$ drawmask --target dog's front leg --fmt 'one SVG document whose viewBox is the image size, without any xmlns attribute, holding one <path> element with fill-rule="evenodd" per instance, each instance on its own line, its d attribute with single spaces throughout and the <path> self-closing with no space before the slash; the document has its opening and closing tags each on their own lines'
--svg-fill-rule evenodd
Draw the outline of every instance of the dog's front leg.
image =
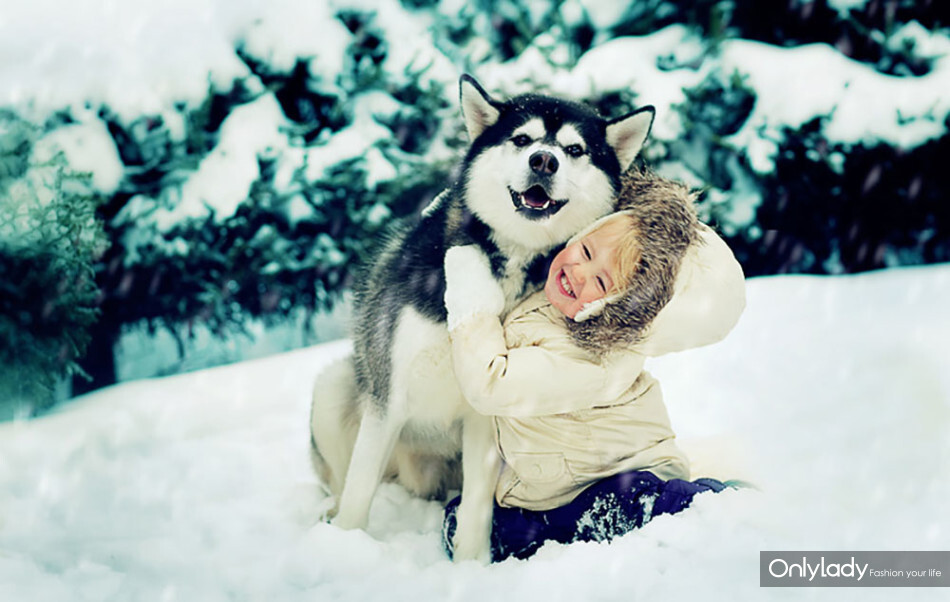
<svg viewBox="0 0 950 602">
<path fill-rule="evenodd" d="M 363 415 L 338 505 L 338 511 L 331 523 L 343 529 L 365 528 L 372 500 L 382 477 L 403 423 L 392 415 L 380 416 L 369 408 Z"/>
<path fill-rule="evenodd" d="M 460 561 L 474 559 L 486 564 L 491 560 L 490 538 L 492 526 L 493 500 L 500 464 L 500 457 L 495 444 L 492 419 L 472 412 L 464 419 L 462 437 L 463 448 L 462 461 L 463 473 L 462 496 L 457 512 L 457 527 L 454 539 L 454 561 Z"/>
</svg>

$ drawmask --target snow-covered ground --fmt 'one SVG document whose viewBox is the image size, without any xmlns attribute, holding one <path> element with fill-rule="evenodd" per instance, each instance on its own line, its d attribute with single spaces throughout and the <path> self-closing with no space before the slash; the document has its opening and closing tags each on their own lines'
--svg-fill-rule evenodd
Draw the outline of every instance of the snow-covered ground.
<svg viewBox="0 0 950 602">
<path fill-rule="evenodd" d="M 702 495 L 686 513 L 662 517 L 611 544 L 547 545 L 534 559 L 488 566 L 450 563 L 439 549 L 440 505 L 413 498 L 396 485 L 384 485 L 373 506 L 368 532 L 344 532 L 317 520 L 326 500 L 309 464 L 307 420 L 310 383 L 324 365 L 350 348 L 347 340 L 195 373 L 124 384 L 74 401 L 42 419 L 0 424 L 0 600 L 58 601 L 63 600 L 668 600 L 850 600 L 947 599 L 943 589 L 760 589 L 758 579 L 759 550 L 950 550 L 950 529 L 946 509 L 950 486 L 950 311 L 950 265 L 840 277 L 771 277 L 748 282 L 749 306 L 735 331 L 722 344 L 653 360 L 648 367 L 662 382 L 673 422 L 684 445 L 695 452 L 697 466 L 715 466 L 720 476 L 746 476 L 759 488 Z"/>
</svg>

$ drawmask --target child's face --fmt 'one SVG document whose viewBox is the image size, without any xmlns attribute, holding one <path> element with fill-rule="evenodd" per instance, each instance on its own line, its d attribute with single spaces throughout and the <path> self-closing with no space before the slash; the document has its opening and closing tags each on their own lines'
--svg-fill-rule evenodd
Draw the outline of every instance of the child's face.
<svg viewBox="0 0 950 602">
<path fill-rule="evenodd" d="M 616 279 L 618 268 L 615 254 L 617 241 L 629 230 L 629 226 L 623 218 L 609 221 L 577 241 L 567 246 L 554 257 L 544 289 L 547 298 L 551 304 L 572 320 L 585 304 L 595 301 L 606 296 L 607 291 L 611 290 Z"/>
</svg>

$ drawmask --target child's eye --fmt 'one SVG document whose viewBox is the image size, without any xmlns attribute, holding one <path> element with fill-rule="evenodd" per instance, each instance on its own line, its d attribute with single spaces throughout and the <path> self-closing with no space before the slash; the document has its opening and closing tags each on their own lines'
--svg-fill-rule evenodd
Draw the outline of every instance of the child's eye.
<svg viewBox="0 0 950 602">
<path fill-rule="evenodd" d="M 601 293 L 606 293 L 607 289 L 605 282 L 602 278 L 598 276 L 596 279 Z"/>
<path fill-rule="evenodd" d="M 524 134 L 520 134 L 512 138 L 511 141 L 515 146 L 520 147 L 524 147 L 531 143 L 531 138 Z"/>
<path fill-rule="evenodd" d="M 588 260 L 590 260 L 592 256 L 587 246 L 588 245 L 582 244 L 582 249 L 584 257 Z"/>
<path fill-rule="evenodd" d="M 583 147 L 577 144 L 573 144 L 566 147 L 565 150 L 566 154 L 574 158 L 581 157 L 584 153 Z"/>
</svg>

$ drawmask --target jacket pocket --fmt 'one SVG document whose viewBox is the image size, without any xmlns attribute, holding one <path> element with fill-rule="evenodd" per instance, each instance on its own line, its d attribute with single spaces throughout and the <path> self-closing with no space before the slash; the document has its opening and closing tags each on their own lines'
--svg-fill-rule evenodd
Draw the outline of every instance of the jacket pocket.
<svg viewBox="0 0 950 602">
<path fill-rule="evenodd" d="M 564 455 L 560 453 L 549 453 L 517 452 L 507 455 L 507 460 L 520 480 L 526 483 L 551 483 L 565 479 L 571 479 Z"/>
</svg>

